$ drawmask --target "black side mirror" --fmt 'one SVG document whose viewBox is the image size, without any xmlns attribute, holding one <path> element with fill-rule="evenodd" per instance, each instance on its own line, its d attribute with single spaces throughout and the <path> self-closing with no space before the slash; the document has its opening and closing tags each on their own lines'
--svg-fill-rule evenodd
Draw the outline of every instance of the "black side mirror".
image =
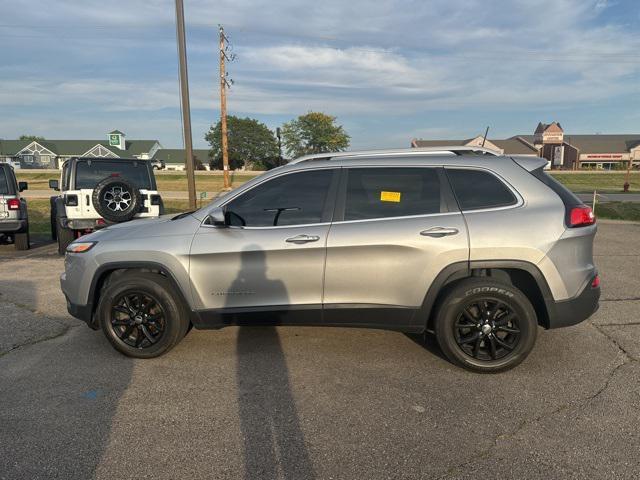
<svg viewBox="0 0 640 480">
<path fill-rule="evenodd" d="M 24 192 L 22 191 L 28 190 L 28 183 L 23 181 L 19 181 L 21 182 L 18 182 L 18 186 L 19 192 Z"/>
<path fill-rule="evenodd" d="M 226 219 L 226 216 L 223 208 L 218 207 L 211 211 L 209 215 L 207 224 L 217 227 L 227 227 L 228 223 Z"/>
<path fill-rule="evenodd" d="M 54 190 L 59 191 L 59 181 L 57 180 L 49 180 L 49 188 L 50 188 Z"/>
</svg>

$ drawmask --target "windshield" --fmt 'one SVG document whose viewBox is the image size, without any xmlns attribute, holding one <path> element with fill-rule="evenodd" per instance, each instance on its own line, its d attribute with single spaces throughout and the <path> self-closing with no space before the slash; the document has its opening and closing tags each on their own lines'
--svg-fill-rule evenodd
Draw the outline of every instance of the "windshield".
<svg viewBox="0 0 640 480">
<path fill-rule="evenodd" d="M 7 177 L 6 172 L 4 168 L 0 167 L 0 194 L 9 194 L 9 181 Z"/>
<path fill-rule="evenodd" d="M 117 176 L 124 178 L 140 189 L 152 189 L 150 174 L 146 164 L 142 161 L 127 162 L 82 160 L 77 162 L 76 170 L 75 187 L 77 189 L 89 188 L 93 189 L 99 182 L 108 177 Z"/>
</svg>

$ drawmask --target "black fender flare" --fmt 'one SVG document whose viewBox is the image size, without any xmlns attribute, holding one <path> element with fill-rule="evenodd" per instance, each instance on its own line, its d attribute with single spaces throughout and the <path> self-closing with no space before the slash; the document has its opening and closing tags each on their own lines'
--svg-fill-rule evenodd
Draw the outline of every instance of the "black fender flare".
<svg viewBox="0 0 640 480">
<path fill-rule="evenodd" d="M 54 217 L 58 223 L 62 218 L 66 218 L 66 209 L 64 200 L 64 196 L 58 196 L 54 197 L 51 197 L 51 206 L 55 213 Z"/>
<path fill-rule="evenodd" d="M 545 328 L 549 328 L 549 320 L 556 317 L 556 304 L 547 281 L 537 266 L 530 262 L 519 260 L 476 260 L 468 262 L 456 262 L 446 267 L 438 274 L 426 293 L 421 309 L 421 319 L 427 321 L 427 329 L 430 329 L 429 321 L 436 301 L 442 290 L 455 281 L 473 276 L 473 270 L 494 269 L 504 270 L 508 269 L 525 271 L 533 278 L 540 292 L 544 305 L 540 306 L 547 311 L 542 312 L 536 307 L 537 314 L 544 313 L 543 318 L 539 318 Z"/>
<path fill-rule="evenodd" d="M 113 271 L 122 270 L 142 269 L 161 272 L 170 282 L 179 296 L 178 300 L 182 302 L 184 306 L 189 313 L 189 318 L 192 323 L 197 323 L 199 320 L 199 314 L 191 307 L 187 294 L 181 286 L 172 271 L 160 263 L 148 261 L 126 261 L 122 262 L 111 262 L 100 265 L 95 271 L 90 285 L 87 304 L 91 309 L 91 318 L 89 326 L 96 328 L 94 315 L 97 304 L 97 300 L 104 281 L 105 275 Z"/>
</svg>

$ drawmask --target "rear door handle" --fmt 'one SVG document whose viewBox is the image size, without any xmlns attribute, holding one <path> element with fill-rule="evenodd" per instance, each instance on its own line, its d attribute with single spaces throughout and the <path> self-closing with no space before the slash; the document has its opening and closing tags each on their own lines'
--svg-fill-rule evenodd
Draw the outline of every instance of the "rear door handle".
<svg viewBox="0 0 640 480">
<path fill-rule="evenodd" d="M 438 227 L 432 227 L 428 229 L 421 231 L 419 235 L 438 238 L 451 235 L 455 235 L 459 233 L 459 229 L 453 228 L 442 227 L 436 226 Z"/>
<path fill-rule="evenodd" d="M 314 242 L 318 241 L 320 238 L 319 236 L 315 236 L 311 235 L 310 235 L 303 234 L 292 237 L 286 239 L 286 242 L 290 243 L 299 244 Z"/>
</svg>

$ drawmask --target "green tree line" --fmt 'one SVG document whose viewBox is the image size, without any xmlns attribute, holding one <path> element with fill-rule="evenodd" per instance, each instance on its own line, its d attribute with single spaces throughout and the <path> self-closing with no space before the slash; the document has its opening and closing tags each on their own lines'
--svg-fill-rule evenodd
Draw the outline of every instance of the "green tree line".
<svg viewBox="0 0 640 480">
<path fill-rule="evenodd" d="M 243 168 L 255 170 L 264 170 L 272 168 L 281 163 L 278 141 L 274 131 L 270 130 L 265 124 L 255 119 L 227 116 L 227 127 L 229 168 L 234 169 Z M 342 126 L 336 123 L 336 117 L 319 112 L 309 112 L 284 124 L 281 130 L 282 145 L 287 157 L 292 158 L 310 154 L 345 150 L 349 146 L 350 138 Z M 212 125 L 204 137 L 211 147 L 209 155 L 211 169 L 222 169 L 221 122 L 219 121 L 216 125 Z"/>
</svg>

